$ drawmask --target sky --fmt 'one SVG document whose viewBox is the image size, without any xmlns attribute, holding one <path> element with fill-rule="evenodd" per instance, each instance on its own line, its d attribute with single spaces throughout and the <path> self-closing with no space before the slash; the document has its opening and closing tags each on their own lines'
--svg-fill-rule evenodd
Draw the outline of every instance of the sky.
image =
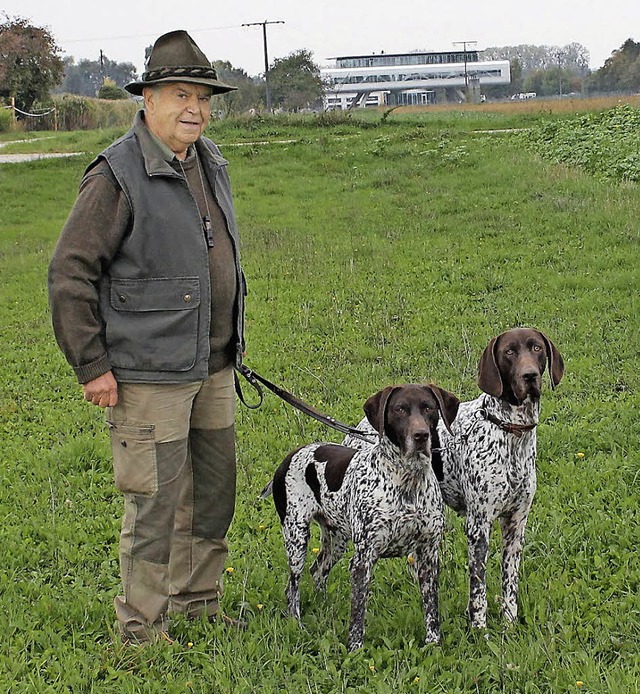
<svg viewBox="0 0 640 694">
<path fill-rule="evenodd" d="M 263 26 L 241 26 L 250 23 L 279 22 L 267 25 L 267 45 L 269 62 L 301 49 L 311 50 L 315 63 L 325 67 L 333 57 L 377 53 L 399 53 L 417 50 L 461 50 L 464 41 L 468 49 L 525 44 L 559 46 L 577 42 L 590 52 L 590 68 L 597 69 L 628 37 L 640 42 L 640 0 L 538 0 L 526 3 L 509 0 L 445 0 L 437 3 L 426 0 L 279 0 L 233 0 L 222 3 L 167 0 L 107 0 L 99 3 L 85 0 L 2 0 L 0 16 L 21 17 L 50 30 L 63 55 L 81 59 L 98 60 L 101 50 L 109 60 L 134 63 L 140 75 L 144 70 L 144 51 L 161 34 L 177 29 L 186 29 L 210 60 L 224 60 L 254 76 L 265 72 Z"/>
</svg>

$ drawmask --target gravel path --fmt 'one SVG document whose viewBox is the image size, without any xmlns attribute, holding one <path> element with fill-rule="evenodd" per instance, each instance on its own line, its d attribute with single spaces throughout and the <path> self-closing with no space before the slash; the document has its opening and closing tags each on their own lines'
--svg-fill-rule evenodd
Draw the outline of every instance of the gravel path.
<svg viewBox="0 0 640 694">
<path fill-rule="evenodd" d="M 17 163 L 41 160 L 42 159 L 57 158 L 77 156 L 82 153 L 77 152 L 72 153 L 34 153 L 12 154 L 0 154 L 0 164 L 5 163 Z M 10 144 L 33 141 L 34 140 L 19 140 L 15 141 L 0 142 L 0 148 Z M 45 140 L 50 138 L 41 138 Z"/>
</svg>

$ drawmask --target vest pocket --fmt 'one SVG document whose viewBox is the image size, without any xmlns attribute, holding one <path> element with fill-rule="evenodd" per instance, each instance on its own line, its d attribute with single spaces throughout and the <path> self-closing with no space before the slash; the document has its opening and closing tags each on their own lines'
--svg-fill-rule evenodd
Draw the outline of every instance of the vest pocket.
<svg viewBox="0 0 640 694">
<path fill-rule="evenodd" d="M 155 436 L 155 427 L 151 425 L 127 425 L 108 422 L 114 470 L 115 486 L 120 492 L 152 496 L 158 491 L 158 475 Z"/>
<path fill-rule="evenodd" d="M 114 367 L 144 371 L 187 371 L 195 365 L 197 354 L 200 300 L 200 283 L 197 277 L 181 278 L 112 279 L 109 295 L 109 305 L 106 323 L 106 336 L 110 360 Z"/>
</svg>

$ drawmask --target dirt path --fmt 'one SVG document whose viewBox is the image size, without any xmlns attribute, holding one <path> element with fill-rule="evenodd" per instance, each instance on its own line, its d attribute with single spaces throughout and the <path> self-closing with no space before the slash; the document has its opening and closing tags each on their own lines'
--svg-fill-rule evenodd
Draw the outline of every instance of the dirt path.
<svg viewBox="0 0 640 694">
<path fill-rule="evenodd" d="M 12 154 L 0 154 L 0 164 L 7 163 L 17 163 L 41 160 L 42 159 L 57 158 L 77 156 L 81 154 L 80 152 L 75 152 L 73 153 L 34 153 Z M 32 142 L 33 140 L 22 139 L 24 140 L 1 142 L 0 144 L 0 148 L 12 144 L 26 142 Z M 50 139 L 48 138 L 40 138 L 43 139 Z"/>
</svg>

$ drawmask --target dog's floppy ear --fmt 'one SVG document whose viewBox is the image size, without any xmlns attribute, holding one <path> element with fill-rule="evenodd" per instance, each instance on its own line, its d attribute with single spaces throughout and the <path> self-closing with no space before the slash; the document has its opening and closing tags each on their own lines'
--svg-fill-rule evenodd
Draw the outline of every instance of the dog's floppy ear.
<svg viewBox="0 0 640 694">
<path fill-rule="evenodd" d="M 493 338 L 485 349 L 479 362 L 477 383 L 480 389 L 484 392 L 497 398 L 501 398 L 503 391 L 503 384 L 496 360 L 495 353 L 497 342 L 500 336 Z"/>
<path fill-rule="evenodd" d="M 364 411 L 368 421 L 371 425 L 378 433 L 381 438 L 384 435 L 385 413 L 388 400 L 391 394 L 398 386 L 388 386 L 368 398 L 364 405 Z"/>
<path fill-rule="evenodd" d="M 558 385 L 564 374 L 564 362 L 562 356 L 555 346 L 547 336 L 540 331 L 536 331 L 539 333 L 545 344 L 547 360 L 551 385 L 552 389 Z"/>
<path fill-rule="evenodd" d="M 449 433 L 452 435 L 451 425 L 457 416 L 460 400 L 452 393 L 443 389 L 436 385 L 431 383 L 425 386 L 433 395 L 437 401 L 440 414 Z"/>
</svg>

